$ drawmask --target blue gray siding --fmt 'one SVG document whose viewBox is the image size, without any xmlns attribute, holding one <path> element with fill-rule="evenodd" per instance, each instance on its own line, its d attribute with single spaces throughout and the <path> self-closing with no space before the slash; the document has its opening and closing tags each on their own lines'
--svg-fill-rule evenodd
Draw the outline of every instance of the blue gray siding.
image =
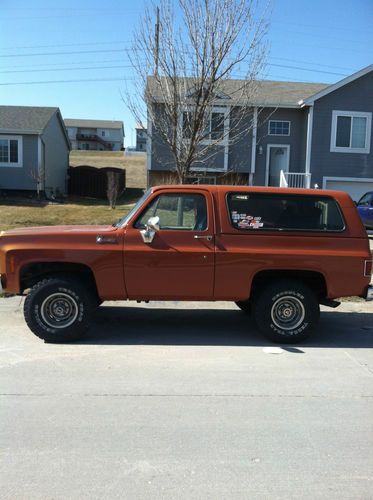
<svg viewBox="0 0 373 500">
<path fill-rule="evenodd" d="M 289 172 L 304 172 L 305 158 L 305 148 L 307 125 L 307 112 L 301 109 L 275 108 L 267 108 L 258 113 L 257 147 L 256 158 L 256 173 L 254 179 L 254 185 L 265 185 L 265 176 L 267 156 L 267 144 L 289 145 L 290 149 Z M 268 136 L 268 126 L 269 120 L 279 120 L 290 121 L 290 136 L 285 136 L 275 135 L 277 136 Z M 262 148 L 262 154 L 259 154 L 260 145 Z"/>
<path fill-rule="evenodd" d="M 69 151 L 68 147 L 61 123 L 56 114 L 55 114 L 48 123 L 42 135 L 42 141 L 45 145 L 44 150 L 45 186 L 45 190 L 48 195 L 59 193 L 63 194 L 66 193 L 67 179 L 67 170 L 69 163 Z"/>
<path fill-rule="evenodd" d="M 249 109 L 243 118 L 241 113 L 233 109 L 230 115 L 230 128 L 232 131 L 231 136 L 233 135 L 234 139 L 230 139 L 228 163 L 228 169 L 230 172 L 245 173 L 249 173 L 251 166 L 252 137 L 253 117 L 253 111 Z"/>
<path fill-rule="evenodd" d="M 330 152 L 332 117 L 333 110 L 373 112 L 373 73 L 370 73 L 354 81 L 315 101 L 314 108 L 311 162 L 312 183 L 318 183 L 321 187 L 323 176 L 363 178 L 373 178 L 373 146 L 371 137 L 370 154 Z"/>
<path fill-rule="evenodd" d="M 305 163 L 305 149 L 307 125 L 307 111 L 302 109 L 274 108 L 268 108 L 258 111 L 258 121 L 256 155 L 256 173 L 254 177 L 254 185 L 265 185 L 266 156 L 268 144 L 282 144 L 290 146 L 290 164 L 289 171 L 294 172 L 303 172 Z M 248 110 L 246 117 L 238 119 L 233 109 L 230 116 L 231 122 L 230 127 L 233 132 L 234 140 L 230 139 L 230 144 L 228 150 L 228 172 L 249 174 L 251 170 L 252 144 L 253 110 Z M 151 147 L 151 170 L 163 172 L 173 170 L 175 165 L 173 155 L 157 134 L 155 127 L 153 129 Z M 204 168 L 212 173 L 214 169 L 224 169 L 224 146 L 214 146 L 212 155 L 198 163 L 195 167 Z M 268 119 L 290 121 L 290 136 L 268 136 Z M 258 154 L 260 145 L 262 153 Z"/>
<path fill-rule="evenodd" d="M 69 160 L 69 147 L 60 121 L 56 112 L 50 119 L 45 128 L 41 136 L 32 134 L 0 134 L 3 136 L 10 135 L 22 138 L 22 161 L 20 166 L 16 167 L 0 167 L 0 189 L 11 189 L 36 191 L 38 176 L 41 181 L 41 188 L 45 190 L 48 195 L 55 192 L 66 193 L 66 177 Z M 40 174 L 45 177 L 40 177 Z"/>
<path fill-rule="evenodd" d="M 22 135 L 22 166 L 18 167 L 0 167 L 0 189 L 34 190 L 36 189 L 36 183 L 33 177 L 38 170 L 38 135 Z M 19 134 L 10 134 L 14 136 Z M 8 134 L 0 134 L 5 136 Z"/>
<path fill-rule="evenodd" d="M 332 117 L 333 110 L 359 112 L 373 112 L 373 71 L 319 99 L 314 103 L 310 171 L 312 176 L 311 185 L 318 184 L 321 188 L 324 177 L 342 177 L 364 179 L 373 177 L 373 148 L 371 136 L 370 154 L 330 152 Z M 253 180 L 254 185 L 264 185 L 266 181 L 267 151 L 268 144 L 290 146 L 289 172 L 305 173 L 308 107 L 280 108 L 259 109 L 255 159 L 255 174 Z M 248 111 L 247 116 L 240 126 L 240 133 L 237 140 L 230 140 L 228 159 L 228 172 L 236 173 L 249 174 L 251 169 L 252 149 L 252 125 L 253 115 L 252 111 Z M 165 171 L 174 169 L 174 160 L 167 147 L 162 142 L 153 130 L 151 149 L 151 170 Z M 290 135 L 268 135 L 268 120 L 283 120 L 290 121 Z M 207 170 L 216 165 L 220 164 L 217 156 L 204 161 Z M 232 112 L 231 121 L 232 129 L 235 125 L 234 112 Z"/>
</svg>

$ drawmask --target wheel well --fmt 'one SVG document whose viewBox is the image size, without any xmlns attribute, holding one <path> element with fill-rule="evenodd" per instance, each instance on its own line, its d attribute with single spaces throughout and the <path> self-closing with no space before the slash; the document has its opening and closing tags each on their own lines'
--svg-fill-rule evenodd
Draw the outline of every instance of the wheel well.
<svg viewBox="0 0 373 500">
<path fill-rule="evenodd" d="M 319 300 L 327 297 L 327 285 L 324 276 L 320 273 L 312 271 L 282 270 L 272 270 L 268 271 L 263 271 L 256 274 L 253 279 L 251 287 L 251 297 L 255 296 L 256 293 L 265 286 L 272 282 L 284 279 L 288 280 L 291 279 L 299 281 L 307 285 L 310 289 L 314 291 Z"/>
<path fill-rule="evenodd" d="M 98 297 L 97 287 L 94 275 L 92 271 L 89 267 L 82 264 L 59 262 L 42 262 L 38 263 L 34 263 L 26 265 L 21 269 L 20 276 L 20 289 L 22 294 L 26 289 L 30 288 L 38 282 L 48 276 L 63 274 L 64 277 L 69 274 L 75 279 L 80 281 L 88 285 L 90 289 L 95 291 Z"/>
</svg>

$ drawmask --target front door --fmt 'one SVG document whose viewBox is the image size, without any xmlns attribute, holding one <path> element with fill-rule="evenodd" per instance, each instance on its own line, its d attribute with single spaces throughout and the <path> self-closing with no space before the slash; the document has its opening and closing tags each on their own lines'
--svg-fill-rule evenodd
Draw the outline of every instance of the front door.
<svg viewBox="0 0 373 500">
<path fill-rule="evenodd" d="M 286 145 L 269 145 L 267 152 L 267 181 L 266 185 L 271 186 L 280 186 L 280 177 L 281 169 L 284 173 L 288 172 L 289 166 L 289 154 L 290 146 Z"/>
<path fill-rule="evenodd" d="M 167 193 L 157 192 L 150 198 L 147 205 L 137 219 L 130 222 L 126 230 L 124 240 L 124 272 L 128 298 L 141 300 L 162 299 L 173 299 L 177 300 L 190 299 L 208 300 L 213 298 L 214 266 L 215 253 L 214 246 L 214 226 L 211 194 L 203 190 L 176 190 L 171 192 L 168 188 Z M 150 243 L 145 243 L 141 233 L 150 217 L 160 217 L 159 229 Z"/>
</svg>

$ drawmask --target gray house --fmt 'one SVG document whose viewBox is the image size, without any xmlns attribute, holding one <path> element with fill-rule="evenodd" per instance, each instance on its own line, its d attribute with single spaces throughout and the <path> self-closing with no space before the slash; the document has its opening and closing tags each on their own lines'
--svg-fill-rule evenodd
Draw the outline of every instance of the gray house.
<svg viewBox="0 0 373 500">
<path fill-rule="evenodd" d="M 229 139 L 229 119 L 223 121 L 228 130 L 220 144 L 214 145 L 215 154 L 202 164 L 196 165 L 191 174 L 190 182 L 218 183 L 237 182 L 260 186 L 271 185 L 287 185 L 297 187 L 314 187 L 345 190 L 355 199 L 368 190 L 373 190 L 372 114 L 373 110 L 373 64 L 333 85 L 306 83 L 259 81 L 257 93 L 247 108 L 246 130 L 236 142 Z M 156 127 L 149 121 L 148 156 L 149 184 L 159 184 L 169 177 L 174 167 L 171 153 L 157 135 Z M 223 97 L 219 98 L 211 112 L 212 120 L 214 113 L 225 113 L 230 117 L 234 116 L 233 109 L 241 104 L 233 99 L 242 83 L 236 80 L 228 80 L 221 89 Z M 156 86 L 152 78 L 149 84 L 154 86 L 156 99 Z"/>
<path fill-rule="evenodd" d="M 135 129 L 136 133 L 136 151 L 145 152 L 146 152 L 147 148 L 147 132 L 145 128 L 139 124 L 138 124 Z"/>
<path fill-rule="evenodd" d="M 69 161 L 70 144 L 59 108 L 48 107 L 0 106 L 0 189 L 34 191 L 38 189 L 44 192 L 49 196 L 66 193 L 67 179 L 67 172 Z"/>
<path fill-rule="evenodd" d="M 123 149 L 123 142 L 125 136 L 123 122 L 119 121 L 80 119 L 65 119 L 65 124 L 71 144 L 73 150 L 90 150 L 113 151 L 119 151 Z"/>
</svg>

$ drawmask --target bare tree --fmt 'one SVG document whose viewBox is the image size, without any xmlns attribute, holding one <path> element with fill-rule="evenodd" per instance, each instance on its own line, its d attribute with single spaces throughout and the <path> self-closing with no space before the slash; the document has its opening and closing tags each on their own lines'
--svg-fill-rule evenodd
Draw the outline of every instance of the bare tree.
<svg viewBox="0 0 373 500">
<path fill-rule="evenodd" d="M 35 168 L 30 171 L 30 176 L 34 181 L 36 185 L 37 198 L 40 202 L 41 197 L 41 193 L 44 179 L 45 179 L 44 171 L 43 171 L 38 168 Z"/>
<path fill-rule="evenodd" d="M 216 145 L 232 144 L 246 134 L 251 124 L 250 111 L 257 86 L 257 78 L 264 65 L 266 53 L 265 37 L 268 23 L 258 9 L 254 0 L 162 0 L 159 7 L 159 23 L 154 24 L 156 8 L 146 10 L 142 23 L 134 36 L 131 59 L 135 72 L 137 84 L 141 84 L 143 92 L 125 96 L 127 104 L 138 122 L 144 125 L 151 122 L 152 126 L 148 133 L 152 140 L 162 142 L 168 146 L 172 159 L 169 168 L 176 172 L 179 182 L 184 182 L 192 166 L 208 162 L 217 152 Z"/>
<path fill-rule="evenodd" d="M 109 203 L 111 209 L 115 209 L 116 207 L 116 202 L 118 197 L 120 193 L 120 172 L 108 171 L 107 174 L 107 195 Z"/>
</svg>

